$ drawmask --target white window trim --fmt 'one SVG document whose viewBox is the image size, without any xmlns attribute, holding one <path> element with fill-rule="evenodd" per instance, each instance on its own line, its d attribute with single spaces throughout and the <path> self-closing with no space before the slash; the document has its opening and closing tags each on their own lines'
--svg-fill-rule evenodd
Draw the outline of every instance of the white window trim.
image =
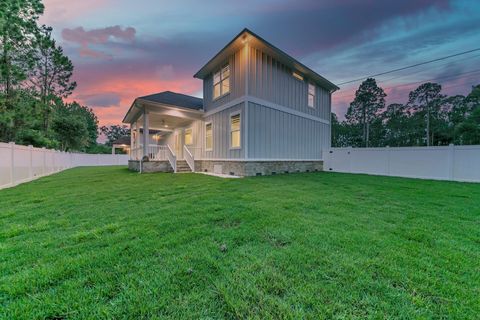
<svg viewBox="0 0 480 320">
<path fill-rule="evenodd" d="M 184 129 L 184 143 L 186 146 L 190 146 L 194 145 L 193 136 L 193 131 L 192 127 L 189 127 Z M 189 144 L 186 143 L 186 140 L 187 130 L 190 130 L 191 131 L 190 136 L 191 134 L 191 143 Z"/>
<path fill-rule="evenodd" d="M 310 82 L 308 82 L 307 91 L 307 106 L 315 109 L 316 93 L 316 85 Z M 313 105 L 310 105 L 309 102 L 309 97 L 311 96 L 310 91 L 310 86 L 313 86 L 314 90 L 313 99 Z"/>
<path fill-rule="evenodd" d="M 205 151 L 209 151 L 207 152 L 213 151 L 214 141 L 214 135 L 213 133 L 214 129 L 213 122 L 211 121 L 207 122 L 205 122 Z M 211 148 L 207 148 L 207 125 L 211 124 L 211 132 L 212 142 L 212 146 Z"/>
<path fill-rule="evenodd" d="M 228 140 L 229 138 L 229 149 L 232 150 L 238 150 L 242 148 L 242 124 L 243 120 L 242 113 L 241 111 L 237 111 L 230 113 L 228 121 L 229 125 L 228 136 L 229 134 Z M 238 147 L 233 147 L 232 144 L 232 140 L 231 133 L 232 135 L 231 121 L 231 117 L 238 115 L 240 116 L 240 124 L 239 128 L 240 136 L 240 146 Z"/>
<path fill-rule="evenodd" d="M 230 63 L 228 63 L 222 67 L 217 71 L 212 74 L 212 101 L 215 101 L 221 98 L 230 94 L 231 90 L 231 72 Z M 230 70 L 229 71 L 228 81 L 229 85 L 229 90 L 227 93 L 223 93 L 222 90 L 222 86 L 221 84 L 223 80 L 222 77 L 222 70 L 228 66 Z M 215 89 L 215 75 L 216 73 L 220 73 L 220 90 L 221 94 L 217 97 L 216 98 L 214 93 Z"/>
</svg>

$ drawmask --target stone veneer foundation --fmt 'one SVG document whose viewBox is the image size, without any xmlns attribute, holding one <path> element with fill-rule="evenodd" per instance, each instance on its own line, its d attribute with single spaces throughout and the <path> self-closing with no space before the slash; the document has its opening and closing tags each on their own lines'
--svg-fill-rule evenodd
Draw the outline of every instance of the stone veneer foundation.
<svg viewBox="0 0 480 320">
<path fill-rule="evenodd" d="M 202 160 L 195 160 L 195 172 L 205 172 L 241 176 L 248 176 L 265 175 L 280 174 L 302 172 L 314 172 L 323 170 L 323 161 L 224 161 Z M 168 161 L 149 161 L 142 163 L 142 172 L 173 172 L 173 169 Z M 129 169 L 135 171 L 140 171 L 140 161 L 129 160 Z"/>
<path fill-rule="evenodd" d="M 266 175 L 290 173 L 301 172 L 308 172 L 323 171 L 323 161 L 222 161 L 200 160 L 195 160 L 195 170 L 201 172 L 206 172 L 240 176 L 247 176 Z"/>
<path fill-rule="evenodd" d="M 142 172 L 150 173 L 153 172 L 173 172 L 173 169 L 168 161 L 145 161 L 141 163 L 142 167 Z M 139 172 L 140 170 L 140 161 L 136 160 L 129 160 L 128 163 L 128 167 L 130 170 Z"/>
</svg>

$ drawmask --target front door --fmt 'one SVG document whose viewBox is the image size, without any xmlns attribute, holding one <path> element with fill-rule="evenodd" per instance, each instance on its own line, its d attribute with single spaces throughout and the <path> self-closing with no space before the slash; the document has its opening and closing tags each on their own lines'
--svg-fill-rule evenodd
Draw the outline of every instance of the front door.
<svg viewBox="0 0 480 320">
<path fill-rule="evenodd" d="M 182 144 L 183 146 L 182 137 L 182 133 L 181 131 L 177 131 L 175 134 L 175 152 L 177 159 L 183 159 L 183 151 Z"/>
</svg>

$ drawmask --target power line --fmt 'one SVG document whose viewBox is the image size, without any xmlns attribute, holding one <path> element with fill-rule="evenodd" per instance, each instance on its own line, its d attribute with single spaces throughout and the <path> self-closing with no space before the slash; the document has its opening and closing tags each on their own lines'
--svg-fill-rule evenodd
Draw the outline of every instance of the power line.
<svg viewBox="0 0 480 320">
<path fill-rule="evenodd" d="M 419 83 L 427 82 L 436 80 L 447 79 L 457 78 L 460 76 L 469 74 L 467 75 L 469 76 L 461 77 L 460 78 L 460 79 L 465 78 L 470 78 L 471 76 L 480 72 L 480 69 L 476 69 L 471 71 L 461 73 L 454 75 L 447 76 L 424 80 L 408 83 L 400 85 L 392 86 L 384 88 L 384 90 L 387 90 L 411 85 Z M 347 93 L 349 94 L 335 96 L 335 98 L 345 98 L 352 97 L 356 94 L 352 93 Z M 447 87 L 442 88 L 446 90 Z"/>
<path fill-rule="evenodd" d="M 432 70 L 427 68 L 428 69 L 422 70 L 420 70 L 409 73 L 403 75 L 397 76 L 387 79 L 382 80 L 378 80 L 376 81 L 380 83 L 380 82 L 384 83 L 393 80 L 406 77 L 409 76 L 420 73 L 422 73 Z M 468 57 L 458 60 L 457 60 L 454 62 L 462 61 L 474 58 L 480 57 L 480 55 L 475 55 L 473 56 Z M 436 66 L 436 68 L 452 63 L 453 62 L 450 62 L 442 64 Z"/>
<path fill-rule="evenodd" d="M 462 55 L 467 54 L 473 52 L 480 51 L 480 48 L 470 50 L 450 55 L 419 63 L 387 71 L 356 79 L 351 80 L 337 84 L 338 86 L 346 84 L 360 81 L 368 78 L 375 77 L 400 71 L 412 68 L 431 63 Z"/>
</svg>

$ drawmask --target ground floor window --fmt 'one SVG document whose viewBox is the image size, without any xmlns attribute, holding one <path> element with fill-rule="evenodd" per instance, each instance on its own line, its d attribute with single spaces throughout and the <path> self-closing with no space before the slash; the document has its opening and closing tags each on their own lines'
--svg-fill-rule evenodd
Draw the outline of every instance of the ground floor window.
<svg viewBox="0 0 480 320">
<path fill-rule="evenodd" d="M 212 123 L 206 123 L 205 138 L 205 148 L 207 151 L 211 151 L 213 148 L 213 136 Z"/>
<path fill-rule="evenodd" d="M 241 139 L 240 124 L 241 118 L 240 113 L 232 115 L 231 114 L 230 121 L 230 147 L 233 148 L 240 148 L 241 144 Z"/>
</svg>

